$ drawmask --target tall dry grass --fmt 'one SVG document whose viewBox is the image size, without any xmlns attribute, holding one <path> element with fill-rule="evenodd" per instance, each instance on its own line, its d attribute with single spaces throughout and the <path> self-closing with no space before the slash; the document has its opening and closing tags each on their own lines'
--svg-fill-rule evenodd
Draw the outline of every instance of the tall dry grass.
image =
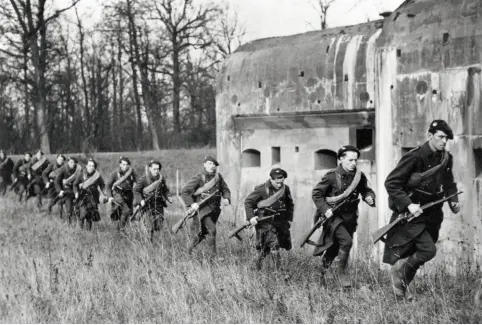
<svg viewBox="0 0 482 325">
<path fill-rule="evenodd" d="M 252 263 L 254 253 L 252 233 L 245 231 L 243 242 L 227 239 L 226 235 L 232 226 L 221 218 L 218 230 L 218 258 L 211 260 L 205 256 L 208 252 L 203 242 L 192 256 L 186 254 L 187 233 L 183 231 L 177 235 L 172 235 L 169 229 L 183 212 L 178 203 L 168 208 L 166 225 L 152 244 L 149 240 L 149 232 L 140 221 L 132 224 L 125 236 L 118 233 L 103 209 L 102 220 L 89 232 L 68 225 L 64 220 L 60 220 L 56 208 L 52 215 L 37 210 L 34 202 L 19 205 L 11 193 L 5 198 L 0 198 L 0 242 L 2 249 L 0 261 L 0 322 L 27 323 L 284 323 L 481 323 L 481 312 L 474 305 L 474 284 L 477 274 L 465 273 L 457 277 L 449 277 L 444 270 L 429 276 L 418 277 L 415 281 L 415 300 L 411 302 L 396 302 L 391 292 L 388 274 L 362 261 L 356 261 L 349 270 L 355 286 L 352 290 L 344 291 L 339 288 L 332 274 L 328 274 L 327 283 L 322 283 L 319 271 L 319 261 L 296 249 L 283 255 L 283 266 L 281 272 L 275 272 L 270 263 L 265 263 L 262 272 L 253 270 Z M 200 155 L 191 153 L 182 161 L 197 161 Z M 144 162 L 146 156 L 133 159 Z M 192 166 L 193 171 L 199 167 L 197 163 Z M 102 167 L 105 158 L 99 158 Z"/>
</svg>

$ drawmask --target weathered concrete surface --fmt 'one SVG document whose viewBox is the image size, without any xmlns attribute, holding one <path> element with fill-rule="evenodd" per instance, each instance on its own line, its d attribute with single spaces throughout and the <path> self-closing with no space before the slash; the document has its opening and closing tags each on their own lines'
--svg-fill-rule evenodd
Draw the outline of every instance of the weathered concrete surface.
<svg viewBox="0 0 482 325">
<path fill-rule="evenodd" d="M 287 183 L 292 187 L 296 202 L 295 221 L 293 227 L 296 242 L 309 227 L 314 210 L 311 200 L 311 189 L 326 171 L 314 169 L 314 153 L 321 149 L 335 150 L 342 145 L 356 142 L 355 129 L 375 126 L 376 141 L 363 155 L 359 165 L 366 173 L 377 192 L 377 214 L 362 207 L 355 253 L 378 261 L 383 244 L 371 247 L 368 234 L 375 228 L 386 224 L 391 213 L 388 208 L 384 180 L 399 160 L 403 152 L 424 142 L 429 122 L 434 119 L 445 119 L 453 126 L 456 137 L 449 148 L 455 158 L 454 175 L 465 193 L 461 198 L 464 205 L 462 213 L 454 217 L 447 208 L 438 250 L 452 254 L 439 254 L 431 265 L 438 265 L 442 259 L 453 266 L 464 261 L 474 266 L 482 261 L 482 205 L 482 149 L 482 135 L 481 78 L 482 44 L 482 0 L 408 0 L 384 21 L 284 37 L 259 40 L 243 46 L 227 60 L 218 81 L 217 108 L 217 135 L 218 155 L 240 213 L 243 200 L 253 186 L 267 179 L 271 165 L 271 147 L 281 147 L 281 166 L 289 172 Z M 261 152 L 261 167 L 242 168 L 242 152 L 247 149 L 255 149 Z"/>
<path fill-rule="evenodd" d="M 467 263 L 473 268 L 482 261 L 480 252 L 482 248 L 480 239 L 482 235 L 479 179 L 475 175 L 474 149 L 482 135 L 480 66 L 482 61 L 482 0 L 453 0 L 449 1 L 418 0 L 407 1 L 386 20 L 381 34 L 377 41 L 377 70 L 380 75 L 375 103 L 377 108 L 377 162 L 378 188 L 382 188 L 385 178 L 400 158 L 404 148 L 412 148 L 426 141 L 428 125 L 434 119 L 446 119 L 454 130 L 455 139 L 448 148 L 454 156 L 454 172 L 456 180 L 465 193 L 461 198 L 464 206 L 462 212 L 455 216 L 446 208 L 438 249 L 443 254 L 438 254 L 435 261 L 428 265 L 439 265 L 442 259 L 451 270 L 456 270 L 455 266 Z M 386 193 L 379 193 L 379 221 L 382 226 L 391 214 L 386 204 Z"/>
</svg>

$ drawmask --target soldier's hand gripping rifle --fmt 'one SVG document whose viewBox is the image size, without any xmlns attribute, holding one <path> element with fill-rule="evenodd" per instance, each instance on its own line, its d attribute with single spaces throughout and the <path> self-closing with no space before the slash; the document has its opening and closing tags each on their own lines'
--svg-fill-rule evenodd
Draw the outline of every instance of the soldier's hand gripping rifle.
<svg viewBox="0 0 482 325">
<path fill-rule="evenodd" d="M 237 228 L 233 230 L 228 234 L 228 238 L 236 237 L 237 239 L 241 241 L 242 239 L 239 235 L 239 233 L 245 229 L 252 227 L 251 221 L 247 221 L 246 223 Z M 276 217 L 280 215 L 280 213 L 272 209 L 266 208 L 264 209 L 272 213 L 271 215 L 260 217 L 259 216 L 256 222 L 261 223 L 265 221 L 271 220 Z"/>
<path fill-rule="evenodd" d="M 393 228 L 398 224 L 403 221 L 409 222 L 417 217 L 410 212 L 405 212 L 399 214 L 397 218 L 389 224 L 379 229 L 372 233 L 373 244 L 375 244 Z M 463 191 L 459 191 L 459 192 L 435 201 L 426 204 L 420 207 L 424 210 L 433 206 L 447 201 L 453 197 L 463 193 Z"/>
<path fill-rule="evenodd" d="M 324 215 L 320 216 L 318 220 L 306 235 L 304 236 L 301 244 L 300 247 L 302 247 L 307 243 L 312 245 L 316 245 L 315 243 L 310 240 L 310 238 L 316 230 L 323 226 L 325 222 L 334 217 L 335 212 L 342 206 L 349 201 L 352 201 L 349 196 L 343 200 L 338 204 L 331 208 L 333 214 L 330 218 L 326 218 Z"/>
<path fill-rule="evenodd" d="M 199 208 L 198 209 L 194 209 L 190 207 L 185 213 L 183 217 L 172 227 L 172 232 L 176 233 L 183 227 L 187 220 L 193 217 L 202 206 L 205 203 L 210 199 L 216 194 L 220 191 L 217 190 L 211 194 L 203 199 L 199 202 L 198 203 Z"/>
</svg>

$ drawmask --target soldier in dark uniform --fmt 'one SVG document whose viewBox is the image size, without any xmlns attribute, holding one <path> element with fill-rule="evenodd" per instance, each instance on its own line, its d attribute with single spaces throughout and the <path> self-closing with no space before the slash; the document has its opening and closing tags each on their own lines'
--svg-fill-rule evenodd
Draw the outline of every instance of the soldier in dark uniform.
<svg viewBox="0 0 482 325">
<path fill-rule="evenodd" d="M 62 219 L 63 212 L 63 208 L 65 205 L 66 211 L 69 215 L 69 224 L 71 221 L 74 196 L 74 187 L 73 185 L 75 181 L 80 175 L 82 171 L 77 159 L 74 157 L 69 157 L 66 164 L 58 170 L 61 170 L 56 177 L 54 182 L 60 207 L 60 216 Z M 49 212 L 51 211 L 52 205 L 52 201 L 49 206 Z"/>
<path fill-rule="evenodd" d="M 361 194 L 364 201 L 371 206 L 375 206 L 375 194 L 368 184 L 367 178 L 361 170 L 357 169 L 357 163 L 360 153 L 356 147 L 348 145 L 339 149 L 337 156 L 340 162 L 337 168 L 326 173 L 322 179 L 315 187 L 312 192 L 312 197 L 317 209 L 314 222 L 318 222 L 318 218 L 328 218 L 329 220 L 324 224 L 322 233 L 313 254 L 315 256 L 323 255 L 322 260 L 322 273 L 326 271 L 334 260 L 337 262 L 337 271 L 339 276 L 340 284 L 344 287 L 351 287 L 351 282 L 347 274 L 347 267 L 349 255 L 352 245 L 353 235 L 357 228 L 359 196 Z M 332 207 L 344 202 L 336 212 L 333 212 Z"/>
<path fill-rule="evenodd" d="M 52 206 L 56 203 L 56 199 L 58 194 L 55 188 L 54 182 L 56 177 L 60 172 L 61 168 L 64 164 L 65 160 L 65 156 L 58 154 L 55 163 L 50 163 L 47 167 L 42 173 L 42 178 L 45 185 L 45 191 L 47 191 L 47 196 L 51 199 L 49 203 L 48 208 L 49 213 L 51 213 Z"/>
<path fill-rule="evenodd" d="M 280 249 L 291 250 L 292 247 L 290 229 L 290 224 L 293 220 L 294 205 L 289 186 L 283 183 L 288 176 L 286 171 L 280 168 L 273 168 L 270 173 L 270 179 L 264 183 L 256 186 L 253 192 L 248 195 L 244 202 L 246 215 L 246 219 L 256 228 L 256 249 L 258 252 L 256 260 L 256 266 L 258 270 L 261 269 L 263 260 L 267 255 L 271 253 L 275 262 L 275 267 L 278 267 L 280 263 Z M 274 214 L 279 214 L 269 221 L 258 223 L 258 218 Z"/>
<path fill-rule="evenodd" d="M 115 202 L 115 207 L 111 213 L 111 220 L 119 220 L 118 227 L 119 230 L 124 230 L 127 222 L 132 213 L 134 195 L 133 194 L 133 187 L 137 179 L 136 174 L 132 168 L 129 158 L 125 157 L 120 157 L 119 162 L 119 169 L 112 173 L 106 185 L 106 191 L 108 199 L 111 204 Z"/>
<path fill-rule="evenodd" d="M 160 231 L 164 218 L 164 209 L 167 205 L 166 201 L 172 203 L 171 193 L 167 185 L 165 176 L 160 173 L 162 166 L 158 159 L 150 161 L 146 170 L 146 174 L 138 179 L 133 188 L 134 198 L 135 204 L 140 206 L 142 213 L 146 213 L 149 217 L 151 232 L 151 242 L 154 237 L 154 233 Z"/>
<path fill-rule="evenodd" d="M 27 176 L 29 183 L 27 189 L 27 201 L 29 197 L 36 196 L 37 198 L 37 206 L 39 209 L 42 205 L 42 192 L 45 186 L 43 181 L 42 176 L 43 171 L 47 168 L 50 163 L 46 158 L 41 150 L 38 150 L 36 155 L 31 162 L 27 171 L 28 175 Z"/>
<path fill-rule="evenodd" d="M 105 185 L 103 178 L 97 170 L 97 163 L 93 158 L 89 158 L 84 172 L 79 173 L 74 182 L 73 187 L 76 202 L 79 206 L 79 219 L 82 229 L 85 223 L 88 231 L 92 228 L 92 223 L 100 221 L 100 214 L 98 208 L 100 194 L 104 195 Z"/>
<path fill-rule="evenodd" d="M 31 162 L 32 155 L 30 153 L 26 153 L 23 159 L 18 160 L 15 164 L 13 171 L 14 181 L 14 186 L 15 193 L 19 195 L 19 201 L 21 201 L 26 190 L 28 184 L 27 171 L 28 167 Z"/>
<path fill-rule="evenodd" d="M 3 150 L 0 150 L 0 195 L 5 195 L 8 185 L 12 184 L 12 174 L 14 166 L 14 164 L 11 158 L 7 156 Z"/>
<path fill-rule="evenodd" d="M 417 217 L 410 222 L 399 224 L 387 234 L 383 259 L 384 262 L 393 265 L 399 260 L 407 258 L 399 267 L 392 267 L 393 283 L 393 288 L 397 298 L 403 298 L 410 283 L 421 266 L 432 259 L 436 253 L 436 243 L 439 236 L 439 231 L 443 220 L 442 203 L 422 211 L 420 206 L 457 192 L 456 184 L 452 173 L 453 161 L 451 154 L 444 150 L 448 140 L 453 140 L 453 132 L 446 122 L 442 120 L 435 120 L 430 125 L 428 132 L 428 141 L 420 147 L 415 148 L 403 156 L 396 167 L 388 176 L 385 182 L 385 186 L 389 195 L 389 207 L 394 212 L 391 219 L 392 222 L 400 213 L 410 212 Z M 456 196 L 449 201 L 449 206 L 454 214 L 461 210 Z"/>
<path fill-rule="evenodd" d="M 185 204 L 198 212 L 192 219 L 190 227 L 193 240 L 188 250 L 190 254 L 195 247 L 206 238 L 208 246 L 211 248 L 212 256 L 216 256 L 216 224 L 221 212 L 220 206 L 221 202 L 225 206 L 230 205 L 231 194 L 229 189 L 221 174 L 217 172 L 218 162 L 213 156 L 207 156 L 204 160 L 204 170 L 199 174 L 193 177 L 184 187 L 181 191 L 182 198 Z M 219 192 L 209 200 L 201 207 L 197 203 L 214 192 L 217 191 Z"/>
</svg>

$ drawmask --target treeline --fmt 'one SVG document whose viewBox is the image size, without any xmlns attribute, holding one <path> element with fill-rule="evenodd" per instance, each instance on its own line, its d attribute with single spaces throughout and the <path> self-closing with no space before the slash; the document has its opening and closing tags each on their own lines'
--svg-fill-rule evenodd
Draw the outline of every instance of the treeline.
<svg viewBox="0 0 482 325">
<path fill-rule="evenodd" d="M 0 148 L 12 153 L 21 153 L 28 149 L 40 147 L 45 153 L 54 152 L 126 151 L 215 145 L 215 78 L 224 58 L 238 46 L 244 33 L 235 13 L 229 8 L 204 1 L 188 0 L 111 0 L 102 2 L 100 22 L 88 25 L 89 17 L 81 16 L 77 6 L 80 0 L 66 1 L 44 0 L 1 0 L 0 5 Z"/>
</svg>

